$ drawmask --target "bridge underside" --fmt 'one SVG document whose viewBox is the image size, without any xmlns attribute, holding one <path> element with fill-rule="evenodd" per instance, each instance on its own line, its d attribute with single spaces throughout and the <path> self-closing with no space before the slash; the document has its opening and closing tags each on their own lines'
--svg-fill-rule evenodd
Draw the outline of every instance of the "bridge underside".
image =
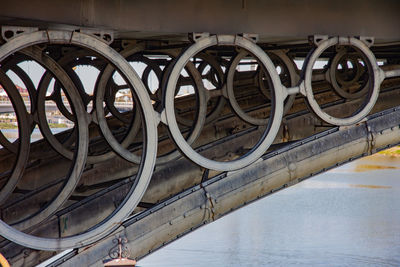
<svg viewBox="0 0 400 267">
<path fill-rule="evenodd" d="M 125 219 L 115 232 L 100 242 L 87 248 L 70 250 L 48 266 L 103 266 L 103 262 L 109 259 L 109 252 L 115 245 L 115 239 L 119 237 L 127 237 L 127 247 L 137 260 L 202 226 L 212 222 L 233 211 L 271 194 L 314 176 L 352 161 L 400 144 L 400 106 L 377 113 L 369 117 L 368 121 L 351 127 L 335 127 L 310 136 L 299 141 L 292 142 L 266 154 L 255 163 L 239 171 L 221 173 L 205 180 L 202 171 L 183 158 L 165 168 L 156 170 L 151 183 L 143 199 L 144 203 L 153 203 L 141 211 Z M 61 211 L 57 216 L 75 221 L 86 221 L 90 215 L 86 213 L 100 203 L 101 208 L 97 209 L 96 213 L 105 212 L 104 207 L 109 207 L 109 202 L 124 198 L 120 191 L 126 191 L 127 181 L 113 185 L 113 189 L 100 191 L 85 203 Z M 2 251 L 12 259 L 13 266 L 31 266 L 51 256 L 53 252 L 30 250 L 10 242 L 3 242 Z M 57 232 L 60 217 L 47 222 L 34 232 L 52 231 Z M 288 124 L 295 128 L 296 123 L 289 120 Z M 302 120 L 310 115 L 306 115 L 296 119 Z"/>
<path fill-rule="evenodd" d="M 73 250 L 54 262 L 55 265 L 68 266 L 82 264 L 86 266 L 101 266 L 109 257 L 103 252 L 111 250 L 115 244 L 114 239 L 124 235 L 129 240 L 127 244 L 129 251 L 140 259 L 156 250 L 202 226 L 212 222 L 231 212 L 252 202 L 309 178 L 357 159 L 367 156 L 400 143 L 400 106 L 371 116 L 367 124 L 363 123 L 359 125 L 343 129 L 334 128 L 293 143 L 275 151 L 267 154 L 258 161 L 240 171 L 223 173 L 199 184 L 189 188 L 143 212 L 126 219 L 115 233 L 100 243 L 82 251 Z"/>
<path fill-rule="evenodd" d="M 307 36 L 315 34 L 337 36 L 374 36 L 378 42 L 400 41 L 398 11 L 400 7 L 400 2 L 393 0 L 377 0 L 369 1 L 355 0 L 347 1 L 343 0 L 326 2 L 315 0 L 285 1 L 275 0 L 222 0 L 218 1 L 206 0 L 187 1 L 183 0 L 174 0 L 166 2 L 157 0 L 143 1 L 117 0 L 103 0 L 99 1 L 87 0 L 36 1 L 22 0 L 11 1 L 7 0 L 2 2 L 0 13 L 0 24 L 4 25 L 67 29 L 93 28 L 114 31 L 116 39 L 147 39 L 180 41 L 187 40 L 187 32 L 206 32 L 220 34 L 252 33 L 259 34 L 261 42 L 276 43 L 299 41 L 307 41 Z"/>
<path fill-rule="evenodd" d="M 113 0 L 7 1 L 0 3 L 1 44 L 0 49 L 0 213 L 0 251 L 15 266 L 33 266 L 68 248 L 68 252 L 50 266 L 102 266 L 117 237 L 126 237 L 131 256 L 139 259 L 190 232 L 260 198 L 352 160 L 372 154 L 400 143 L 400 36 L 399 1 L 259 1 L 255 0 L 215 1 L 145 1 Z"/>
</svg>

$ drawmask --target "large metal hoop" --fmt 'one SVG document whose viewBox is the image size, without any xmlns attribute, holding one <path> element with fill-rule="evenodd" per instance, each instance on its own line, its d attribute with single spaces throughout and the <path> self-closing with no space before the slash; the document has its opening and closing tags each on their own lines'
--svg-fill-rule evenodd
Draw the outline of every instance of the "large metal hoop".
<svg viewBox="0 0 400 267">
<path fill-rule="evenodd" d="M 15 188 L 24 171 L 29 155 L 30 139 L 30 135 L 31 131 L 28 118 L 28 114 L 25 107 L 24 103 L 15 86 L 8 76 L 0 69 L 0 80 L 3 87 L 11 101 L 14 110 L 17 117 L 18 125 L 19 140 L 16 146 L 17 153 L 16 160 L 12 169 L 11 173 L 7 181 L 4 186 L 0 190 L 0 203 L 3 203 L 11 194 Z"/>
<path fill-rule="evenodd" d="M 134 163 L 140 163 L 141 157 L 132 153 L 128 150 L 126 148 L 128 144 L 124 141 L 121 145 L 112 134 L 106 122 L 104 111 L 96 108 L 97 118 L 99 125 L 104 137 L 115 152 L 123 158 Z M 204 124 L 206 111 L 206 97 L 204 93 L 204 88 L 198 88 L 199 92 L 199 113 L 200 115 L 187 139 L 190 144 L 194 142 L 198 137 Z M 107 67 L 100 78 L 97 88 L 95 99 L 96 103 L 96 107 L 103 103 L 105 94 L 105 83 L 112 74 L 113 68 Z M 120 53 L 124 58 L 128 58 L 144 50 L 144 46 L 140 44 L 134 46 L 128 47 Z M 180 152 L 176 150 L 158 157 L 156 163 L 159 164 L 163 164 L 180 157 Z M 201 77 L 193 63 L 189 67 L 189 71 L 195 75 L 196 85 L 200 87 L 202 85 L 201 81 Z M 162 52 L 173 57 L 177 57 L 179 53 L 170 50 Z M 165 83 L 164 80 L 159 83 Z M 168 69 L 164 70 L 168 72 Z"/>
<path fill-rule="evenodd" d="M 375 57 L 371 50 L 361 41 L 355 38 L 334 37 L 321 42 L 318 46 L 307 58 L 307 62 L 305 62 L 305 77 L 303 81 L 306 93 L 307 101 L 313 112 L 322 120 L 327 123 L 334 125 L 351 125 L 360 121 L 367 116 L 375 104 L 378 98 L 381 80 L 380 70 Z M 367 60 L 366 64 L 369 72 L 370 72 L 369 81 L 370 90 L 367 96 L 368 98 L 364 106 L 357 111 L 355 115 L 345 118 L 337 118 L 330 115 L 323 111 L 315 99 L 312 88 L 312 73 L 314 64 L 319 57 L 326 49 L 337 44 L 354 46 L 357 50 L 365 56 Z"/>
<path fill-rule="evenodd" d="M 339 77 L 337 77 L 337 68 L 340 63 L 341 59 L 346 56 L 346 50 L 344 49 L 338 52 L 333 58 L 328 71 L 329 79 L 328 79 L 336 93 L 340 96 L 344 98 L 351 99 L 356 99 L 361 97 L 368 93 L 369 87 L 368 81 L 361 89 L 357 91 L 358 92 L 350 93 L 346 91 L 340 86 L 338 81 Z M 357 60 L 353 66 L 355 68 L 357 68 L 357 72 L 354 78 L 355 79 L 359 79 L 361 74 L 361 70 L 359 69 L 363 67 Z"/>
<path fill-rule="evenodd" d="M 230 35 L 215 35 L 213 36 L 200 38 L 197 41 L 181 54 L 170 73 L 164 97 L 166 119 L 168 124 L 169 131 L 175 143 L 185 156 L 197 164 L 205 168 L 222 171 L 228 171 L 240 169 L 256 161 L 268 148 L 274 140 L 279 129 L 283 113 L 283 92 L 279 77 L 272 62 L 262 49 L 253 42 L 243 37 Z M 221 45 L 238 46 L 244 48 L 254 55 L 264 66 L 271 77 L 274 86 L 273 105 L 271 115 L 271 121 L 263 135 L 253 149 L 243 156 L 235 160 L 228 162 L 220 162 L 208 159 L 196 152 L 185 140 L 180 132 L 176 119 L 174 107 L 174 94 L 179 75 L 191 58 L 201 51 L 209 47 L 220 44 Z"/>
<path fill-rule="evenodd" d="M 40 31 L 31 33 L 24 34 L 14 38 L 0 48 L 0 61 L 15 51 L 31 45 L 50 42 L 53 43 L 67 43 L 88 48 L 95 51 L 114 64 L 130 84 L 135 85 L 135 91 L 141 104 L 143 116 L 145 121 L 144 126 L 146 137 L 146 142 L 144 145 L 143 161 L 139 170 L 140 175 L 136 179 L 134 188 L 132 188 L 118 209 L 117 209 L 101 223 L 92 228 L 88 231 L 77 235 L 61 238 L 46 238 L 33 236 L 19 231 L 8 225 L 4 222 L 0 220 L 0 231 L 5 238 L 24 246 L 42 250 L 61 250 L 85 246 L 94 242 L 109 234 L 110 232 L 119 227 L 120 223 L 137 205 L 142 197 L 151 177 L 155 162 L 157 143 L 157 134 L 154 114 L 150 100 L 140 79 L 128 63 L 117 52 L 101 41 L 92 36 L 77 32 L 57 31 Z M 82 116 L 79 120 L 83 120 L 81 124 L 78 124 L 79 138 L 79 144 L 77 144 L 77 150 L 78 154 L 83 153 L 86 158 L 88 139 L 87 128 L 86 117 Z M 86 113 L 81 102 L 77 107 L 76 112 L 80 114 Z M 78 165 L 83 169 L 85 160 L 83 159 Z"/>
</svg>

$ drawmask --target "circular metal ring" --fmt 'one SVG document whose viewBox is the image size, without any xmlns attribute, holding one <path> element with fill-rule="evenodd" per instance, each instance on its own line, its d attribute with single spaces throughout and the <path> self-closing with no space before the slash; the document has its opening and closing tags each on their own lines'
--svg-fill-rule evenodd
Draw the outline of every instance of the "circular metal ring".
<svg viewBox="0 0 400 267">
<path fill-rule="evenodd" d="M 13 228 L 24 230 L 28 229 L 42 222 L 56 212 L 59 207 L 63 205 L 75 188 L 79 180 L 85 164 L 87 153 L 88 132 L 87 128 L 86 117 L 77 115 L 78 132 L 77 149 L 75 153 L 70 151 L 72 160 L 74 161 L 73 167 L 69 171 L 67 180 L 54 198 L 39 211 L 17 222 L 13 223 Z M 73 110 L 78 114 L 84 114 L 83 107 L 80 102 L 81 100 L 75 89 L 74 85 L 67 75 L 57 63 L 49 57 L 42 54 L 42 51 L 36 47 L 29 47 L 18 51 L 33 59 L 46 68 L 50 68 L 52 71 L 57 72 L 56 76 L 66 89 L 66 92 L 69 96 Z M 56 138 L 50 133 L 50 128 L 47 128 L 50 134 L 45 134 L 44 128 L 40 121 L 40 114 L 44 113 L 44 107 L 37 105 L 37 109 L 39 120 L 39 125 L 42 132 L 46 139 L 50 137 Z M 58 144 L 48 142 L 53 146 Z M 38 95 L 38 101 L 40 101 L 40 95 Z M 48 127 L 46 119 L 45 123 Z"/>
<path fill-rule="evenodd" d="M 362 73 L 361 69 L 363 66 L 356 60 L 353 64 L 353 68 L 357 68 L 357 72 L 354 78 L 349 82 L 341 81 L 342 86 L 338 85 L 340 80 L 337 74 L 337 68 L 341 62 L 342 59 L 347 56 L 345 48 L 338 52 L 333 58 L 329 70 L 328 75 L 330 76 L 328 80 L 331 84 L 336 93 L 340 96 L 347 99 L 356 99 L 361 97 L 368 93 L 369 87 L 368 81 L 361 89 L 353 93 L 350 93 L 344 90 L 342 87 L 344 85 L 350 84 L 359 79 Z"/>
<path fill-rule="evenodd" d="M 240 61 L 242 59 L 248 54 L 246 51 L 242 51 L 234 58 L 230 67 L 229 68 L 227 78 L 227 89 L 228 99 L 234 112 L 243 120 L 251 124 L 256 125 L 265 125 L 269 122 L 264 119 L 258 119 L 246 114 L 241 108 L 236 100 L 233 83 L 234 75 L 236 68 Z M 277 58 L 280 62 L 284 64 L 287 69 L 289 73 L 290 82 L 289 86 L 295 86 L 297 82 L 297 75 L 293 63 L 287 55 L 283 52 L 279 50 L 271 50 L 270 53 Z M 263 78 L 265 74 L 261 67 L 259 68 L 257 76 L 258 85 L 263 95 L 270 99 L 270 93 L 265 86 Z M 286 114 L 290 109 L 295 101 L 296 95 L 289 95 L 285 100 L 284 105 L 284 109 L 283 114 Z M 272 57 L 271 58 L 276 65 Z"/>
<path fill-rule="evenodd" d="M 6 92 L 11 102 L 18 121 L 18 132 L 19 136 L 18 141 L 16 144 L 17 153 L 16 159 L 9 177 L 7 181 L 0 190 L 0 203 L 3 203 L 11 194 L 14 190 L 20 178 L 21 178 L 28 160 L 29 155 L 30 139 L 30 135 L 31 131 L 28 118 L 28 114 L 25 107 L 24 103 L 15 86 L 8 76 L 0 69 L 0 80 L 3 88 Z"/>
<path fill-rule="evenodd" d="M 115 152 L 123 158 L 134 163 L 139 163 L 142 158 L 125 148 L 130 144 L 126 142 L 119 143 L 112 134 L 105 120 L 105 115 L 103 110 L 96 109 L 97 117 L 99 125 L 104 137 Z M 195 125 L 187 138 L 187 142 L 191 144 L 197 139 L 200 134 L 204 124 L 206 109 L 205 94 L 200 94 L 199 101 L 201 103 L 198 111 L 199 115 Z M 98 89 L 96 92 L 96 107 L 102 103 L 103 103 L 105 94 L 105 84 L 109 77 L 111 77 L 114 69 L 110 68 L 106 68 L 101 77 L 98 84 Z M 120 53 L 124 58 L 128 58 L 144 50 L 144 45 L 136 45 L 125 49 Z M 163 164 L 180 157 L 180 152 L 176 150 L 157 158 L 157 164 Z M 177 57 L 178 53 L 171 50 L 167 51 L 161 51 L 161 52 L 173 57 Z M 192 63 L 188 68 L 191 73 L 196 73 L 197 70 Z M 195 84 L 199 86 L 202 85 L 200 73 L 194 79 L 201 82 Z M 168 72 L 169 68 L 167 67 L 164 72 Z M 164 80 L 160 83 L 166 83 Z"/>
<path fill-rule="evenodd" d="M 202 76 L 204 68 L 208 65 L 210 66 L 209 72 L 211 73 L 209 80 L 217 89 L 205 90 L 209 95 L 209 91 L 220 90 L 222 94 L 218 98 L 216 106 L 206 115 L 206 119 L 205 124 L 209 124 L 218 118 L 225 106 L 226 100 L 222 93 L 222 87 L 225 79 L 225 75 L 220 65 L 215 58 L 210 55 L 206 53 L 202 53 L 196 56 L 197 57 L 203 60 L 203 63 L 199 65 L 198 70 Z M 211 100 L 209 96 L 207 97 L 207 102 Z"/>
<path fill-rule="evenodd" d="M 169 131 L 174 141 L 184 155 L 197 164 L 205 168 L 222 171 L 236 170 L 244 167 L 256 161 L 268 148 L 272 144 L 279 129 L 283 113 L 283 92 L 279 77 L 272 62 L 262 49 L 249 40 L 239 36 L 231 36 L 221 35 L 219 36 L 212 36 L 199 39 L 180 55 L 173 68 L 169 76 L 166 90 L 164 95 L 165 111 Z M 247 50 L 257 58 L 263 64 L 271 78 L 274 87 L 273 104 L 271 115 L 270 122 L 266 130 L 256 146 L 243 156 L 235 160 L 227 162 L 218 162 L 204 157 L 198 153 L 186 142 L 179 129 L 176 119 L 174 105 L 175 89 L 181 72 L 191 59 L 193 57 L 201 51 L 209 47 L 214 46 L 219 44 L 220 41 L 222 45 L 238 46 Z"/>
<path fill-rule="evenodd" d="M 20 54 L 14 54 L 11 60 L 7 60 L 3 65 L 2 63 L 1 69 L 6 73 L 11 70 L 13 72 L 19 77 L 27 89 L 30 99 L 30 114 L 28 114 L 28 117 L 36 112 L 36 89 L 32 81 L 23 69 L 16 64 L 23 62 L 27 59 Z M 16 142 L 11 142 L 5 137 L 0 130 L 0 144 L 12 153 L 17 154 L 18 152 L 18 140 L 14 141 Z M 30 129 L 31 133 L 35 127 L 35 123 L 32 119 Z"/>
<path fill-rule="evenodd" d="M 240 106 L 236 99 L 234 91 L 234 76 L 236 72 L 236 69 L 242 59 L 250 53 L 246 50 L 242 50 L 233 58 L 227 73 L 226 84 L 226 90 L 229 102 L 234 113 L 243 120 L 253 125 L 268 125 L 268 119 L 261 119 L 253 117 L 247 114 Z"/>
<path fill-rule="evenodd" d="M 51 132 L 46 121 L 44 107 L 40 104 L 45 102 L 46 89 L 50 83 L 52 76 L 46 72 L 43 76 L 38 89 L 38 105 L 40 108 L 38 111 L 39 124 L 43 130 L 43 134 L 49 142 L 56 150 L 59 154 L 71 160 L 74 152 L 70 150 L 64 145 L 70 143 L 71 140 L 68 139 L 63 143 L 57 140 Z M 86 111 L 90 102 L 94 97 L 89 95 L 84 89 L 83 85 L 80 79 L 73 69 L 77 65 L 86 61 L 84 57 L 88 57 L 88 51 L 82 50 L 78 51 L 74 51 L 62 57 L 57 63 L 64 67 L 65 71 L 71 79 L 78 91 L 84 103 L 85 109 Z M 123 143 L 126 147 L 132 142 L 140 127 L 140 121 L 139 116 L 135 116 L 133 124 L 129 129 L 127 134 L 124 136 Z M 108 151 L 98 155 L 88 155 L 86 161 L 89 164 L 94 164 L 108 160 L 117 155 L 112 151 Z M 64 116 L 65 116 L 71 120 L 74 120 L 71 113 L 66 108 L 62 102 L 57 104 L 57 106 Z M 104 64 L 99 64 L 97 61 L 97 64 L 90 64 L 100 72 L 98 78 L 103 74 Z M 58 97 L 61 101 L 61 86 L 56 82 L 53 89 L 58 91 Z M 96 106 L 93 104 L 91 113 L 95 113 Z M 97 82 L 93 94 L 94 96 L 99 85 Z"/>
<path fill-rule="evenodd" d="M 157 138 L 156 122 L 150 100 L 140 79 L 128 63 L 117 52 L 101 41 L 89 35 L 77 32 L 57 31 L 39 31 L 37 32 L 29 33 L 18 36 L 3 45 L 0 49 L 0 61 L 15 51 L 34 44 L 51 42 L 54 43 L 69 43 L 73 45 L 81 46 L 95 51 L 113 63 L 129 82 L 135 85 L 135 90 L 141 104 L 146 136 L 145 151 L 142 156 L 143 160 L 139 170 L 140 175 L 136 178 L 135 185 L 131 189 L 121 205 L 100 224 L 92 228 L 88 231 L 77 235 L 60 238 L 46 238 L 33 236 L 19 231 L 0 220 L 0 231 L 5 238 L 24 246 L 42 250 L 61 250 L 80 247 L 90 244 L 102 238 L 118 227 L 123 219 L 132 212 L 139 202 L 142 197 L 151 177 L 155 162 Z M 78 154 L 87 154 L 88 135 L 87 132 L 87 123 L 78 124 L 79 138 L 77 145 Z M 85 111 L 81 102 L 75 110 L 77 114 L 84 114 Z M 84 157 L 78 164 L 83 168 L 85 160 Z M 78 117 L 78 120 L 86 120 L 86 116 Z"/>
<path fill-rule="evenodd" d="M 380 77 L 379 68 L 374 55 L 370 49 L 361 41 L 355 38 L 348 38 L 334 37 L 321 42 L 315 50 L 307 57 L 307 60 L 304 64 L 305 68 L 305 77 L 303 82 L 305 87 L 307 101 L 313 112 L 322 120 L 327 123 L 334 125 L 352 125 L 362 120 L 366 116 L 367 116 L 375 104 L 379 95 L 379 90 L 381 81 Z M 360 108 L 355 114 L 350 117 L 344 118 L 337 118 L 330 115 L 323 111 L 314 97 L 312 86 L 312 73 L 314 64 L 319 57 L 326 49 L 337 44 L 345 44 L 353 47 L 365 56 L 367 68 L 369 73 L 369 83 L 370 89 L 363 107 Z"/>
<path fill-rule="evenodd" d="M 207 113 L 207 103 L 206 90 L 203 83 L 201 74 L 196 67 L 192 62 L 188 62 L 185 68 L 189 78 L 193 83 L 191 84 L 195 90 L 195 92 L 197 95 L 197 106 L 198 106 L 196 119 L 193 127 L 193 120 L 187 119 L 180 115 L 181 114 L 176 114 L 177 120 L 179 123 L 185 126 L 192 127 L 191 133 L 187 139 L 187 142 L 193 143 L 197 138 L 200 134 L 202 129 L 203 128 Z M 168 75 L 172 70 L 173 66 L 179 56 L 179 52 L 176 50 L 170 50 L 167 54 L 174 58 L 170 64 L 166 67 L 161 84 L 161 88 L 165 88 L 168 80 Z M 180 90 L 175 90 L 176 95 Z M 181 79 L 184 76 L 180 76 Z"/>
</svg>

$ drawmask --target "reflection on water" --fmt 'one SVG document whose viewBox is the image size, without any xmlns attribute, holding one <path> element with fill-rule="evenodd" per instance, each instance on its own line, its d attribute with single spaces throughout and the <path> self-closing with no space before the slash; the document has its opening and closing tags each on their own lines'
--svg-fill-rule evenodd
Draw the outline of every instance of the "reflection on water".
<svg viewBox="0 0 400 267">
<path fill-rule="evenodd" d="M 376 189 L 388 189 L 393 187 L 390 186 L 386 186 L 370 185 L 360 185 L 362 184 L 354 185 L 350 184 L 351 187 L 365 188 Z"/>
<path fill-rule="evenodd" d="M 381 154 L 356 161 L 313 178 L 258 201 L 231 214 L 188 235 L 143 259 L 139 263 L 141 267 L 160 266 L 208 266 L 363 266 L 400 266 L 400 170 L 400 158 L 391 158 Z"/>
<path fill-rule="evenodd" d="M 360 164 L 356 166 L 354 171 L 359 172 L 363 172 L 372 170 L 387 169 L 400 169 L 399 167 L 391 166 L 378 165 L 366 164 Z"/>
</svg>

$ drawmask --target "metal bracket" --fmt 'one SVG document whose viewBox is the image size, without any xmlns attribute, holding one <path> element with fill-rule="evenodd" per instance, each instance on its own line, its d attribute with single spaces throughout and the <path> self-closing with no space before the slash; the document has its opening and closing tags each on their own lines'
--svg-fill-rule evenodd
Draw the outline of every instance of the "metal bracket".
<svg viewBox="0 0 400 267">
<path fill-rule="evenodd" d="M 226 83 L 224 84 L 223 85 L 221 89 L 222 93 L 222 96 L 227 99 L 229 98 L 228 95 L 227 91 L 227 87 Z"/>
<path fill-rule="evenodd" d="M 165 109 L 164 109 L 159 113 L 155 111 L 158 124 L 161 122 L 166 125 L 168 125 L 168 122 L 167 122 Z"/>
<path fill-rule="evenodd" d="M 359 39 L 361 41 L 367 45 L 369 47 L 371 47 L 374 43 L 374 37 L 372 37 L 360 36 Z"/>
<path fill-rule="evenodd" d="M 109 31 L 94 29 L 79 29 L 77 31 L 82 33 L 95 36 L 95 37 L 109 45 L 110 44 L 114 41 L 114 33 L 113 31 Z"/>
<path fill-rule="evenodd" d="M 307 95 L 305 87 L 305 82 L 304 80 L 300 83 L 299 88 L 299 93 L 303 95 L 305 98 Z"/>
<path fill-rule="evenodd" d="M 189 32 L 188 37 L 191 42 L 196 42 L 200 39 L 207 37 L 211 36 L 209 35 L 211 34 L 206 32 L 200 33 L 196 33 L 192 32 L 194 33 L 190 33 Z"/>
<path fill-rule="evenodd" d="M 374 150 L 375 144 L 375 135 L 372 131 L 371 127 L 368 125 L 368 121 L 365 121 L 365 125 L 367 129 L 367 136 L 368 150 L 368 154 L 372 154 L 375 153 L 375 148 Z"/>
<path fill-rule="evenodd" d="M 293 95 L 299 93 L 300 93 L 300 86 L 296 86 L 294 87 L 287 87 L 289 88 L 284 87 L 284 91 L 285 90 L 287 95 Z"/>
<path fill-rule="evenodd" d="M 2 26 L 1 29 L 1 34 L 2 38 L 6 41 L 8 41 L 13 38 L 24 33 L 28 33 L 35 32 L 39 30 L 37 27 L 29 27 L 11 26 Z"/>
<path fill-rule="evenodd" d="M 239 35 L 231 35 L 219 34 L 221 35 L 216 35 L 217 40 L 217 44 L 219 45 L 223 45 L 236 44 L 236 37 Z"/>
<path fill-rule="evenodd" d="M 314 36 L 309 36 L 309 41 L 310 43 L 315 45 L 318 46 L 324 41 L 328 39 L 330 37 L 327 35 L 312 35 Z"/>
<path fill-rule="evenodd" d="M 239 36 L 243 36 L 242 37 L 247 39 L 255 43 L 257 43 L 259 40 L 259 35 L 257 34 L 241 33 L 243 34 L 239 34 Z"/>
<path fill-rule="evenodd" d="M 338 45 L 343 45 L 341 46 L 347 45 L 351 45 L 351 37 L 345 37 L 341 36 L 343 37 L 337 37 L 338 39 Z"/>
<path fill-rule="evenodd" d="M 216 201 L 216 200 L 212 198 L 212 197 L 203 185 L 204 184 L 200 184 L 200 186 L 203 190 L 205 194 L 206 200 L 207 198 L 205 205 L 204 203 L 204 208 L 209 210 L 210 212 L 210 216 L 213 222 L 214 220 L 215 222 L 215 212 L 214 208 Z"/>
<path fill-rule="evenodd" d="M 121 47 L 124 49 L 128 47 L 133 46 L 137 44 L 137 40 L 121 40 Z"/>
<path fill-rule="evenodd" d="M 389 71 L 387 72 L 386 72 L 381 68 L 378 69 L 379 75 L 378 75 L 380 79 L 379 83 L 380 81 L 380 83 L 382 82 L 387 78 L 391 76 L 388 75 Z"/>
</svg>

